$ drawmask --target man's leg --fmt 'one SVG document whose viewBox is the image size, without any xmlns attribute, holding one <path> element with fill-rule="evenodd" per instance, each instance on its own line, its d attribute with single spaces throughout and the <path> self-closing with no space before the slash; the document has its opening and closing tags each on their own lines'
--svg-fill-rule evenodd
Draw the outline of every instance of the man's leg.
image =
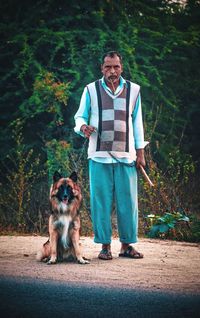
<svg viewBox="0 0 200 318">
<path fill-rule="evenodd" d="M 89 163 L 90 188 L 90 193 L 91 213 L 94 235 L 95 235 L 94 240 L 96 243 L 100 243 L 108 246 L 111 242 L 112 229 L 111 218 L 113 199 L 113 164 L 104 164 L 100 163 L 90 160 Z"/>
<path fill-rule="evenodd" d="M 114 175 L 115 185 L 115 196 L 117 211 L 118 228 L 120 240 L 123 243 L 133 243 L 137 242 L 138 222 L 138 205 L 137 182 L 137 172 L 135 166 L 130 167 L 119 163 L 115 165 Z"/>
<path fill-rule="evenodd" d="M 136 258 L 142 258 L 143 256 L 141 253 L 137 252 L 134 248 L 129 245 L 132 243 L 136 243 L 138 234 L 138 204 L 137 175 L 137 171 L 135 166 L 131 167 L 121 164 L 116 164 L 114 172 L 115 196 L 117 211 L 118 229 L 120 241 L 122 244 L 120 253 L 120 257 L 124 255 L 124 251 L 127 257 Z"/>
</svg>

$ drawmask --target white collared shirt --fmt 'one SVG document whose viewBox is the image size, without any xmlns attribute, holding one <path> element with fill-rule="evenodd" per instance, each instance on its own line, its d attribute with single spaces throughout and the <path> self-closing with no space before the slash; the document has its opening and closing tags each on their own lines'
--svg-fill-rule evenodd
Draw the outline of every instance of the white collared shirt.
<svg viewBox="0 0 200 318">
<path fill-rule="evenodd" d="M 144 134 L 142 117 L 141 100 L 140 94 L 139 93 L 132 115 L 132 120 L 135 145 L 132 146 L 136 149 L 142 149 L 149 143 L 144 140 Z M 80 129 L 84 125 L 88 125 L 89 122 L 91 106 L 90 101 L 90 97 L 88 92 L 87 87 L 85 87 L 81 99 L 79 108 L 74 117 L 76 125 L 74 129 L 76 133 L 80 134 L 80 135 L 84 136 Z M 106 84 L 104 77 L 101 78 L 101 81 L 103 88 L 113 95 L 117 95 L 123 87 L 124 83 L 126 83 L 125 79 L 121 75 L 119 84 L 114 93 L 111 90 Z M 103 163 L 116 163 L 117 161 L 113 158 L 107 158 L 94 157 L 92 160 Z M 132 161 L 126 158 L 121 158 L 120 161 L 129 163 Z"/>
</svg>

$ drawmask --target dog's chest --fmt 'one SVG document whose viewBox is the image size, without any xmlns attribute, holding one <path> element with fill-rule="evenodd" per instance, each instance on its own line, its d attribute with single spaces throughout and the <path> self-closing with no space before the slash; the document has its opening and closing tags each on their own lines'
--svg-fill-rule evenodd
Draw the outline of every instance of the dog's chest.
<svg viewBox="0 0 200 318">
<path fill-rule="evenodd" d="M 70 215 L 63 215 L 65 214 L 61 215 L 55 220 L 54 220 L 53 224 L 54 226 L 57 230 L 66 231 L 66 236 L 67 234 L 69 226 L 72 224 L 72 219 Z"/>
<path fill-rule="evenodd" d="M 67 214 L 69 210 L 69 205 L 63 202 L 60 202 L 58 206 L 58 210 L 60 214 Z"/>
</svg>

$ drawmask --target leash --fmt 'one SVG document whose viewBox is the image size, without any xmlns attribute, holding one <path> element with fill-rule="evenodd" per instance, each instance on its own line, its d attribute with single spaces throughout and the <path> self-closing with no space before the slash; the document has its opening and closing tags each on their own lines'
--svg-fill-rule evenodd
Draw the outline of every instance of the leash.
<svg viewBox="0 0 200 318">
<path fill-rule="evenodd" d="M 75 172 L 78 172 L 80 170 L 79 167 L 83 156 L 86 148 L 86 144 L 88 143 L 88 139 L 86 137 L 85 140 L 82 146 L 82 148 L 79 156 L 77 162 L 74 161 L 73 163 L 75 168 Z"/>
<path fill-rule="evenodd" d="M 121 162 L 116 156 L 115 156 L 109 151 L 107 151 L 110 156 L 115 160 L 116 160 L 116 162 L 126 166 L 131 167 L 135 166 L 134 160 L 132 163 Z"/>
<path fill-rule="evenodd" d="M 115 156 L 110 152 L 112 151 L 107 151 L 107 152 L 116 162 L 126 166 L 131 167 L 135 166 L 134 160 L 132 163 L 121 162 L 116 156 Z M 97 133 L 100 140 L 101 140 L 101 136 L 98 130 L 98 133 L 96 129 L 96 131 Z"/>
<path fill-rule="evenodd" d="M 108 153 L 116 162 L 126 166 L 131 167 L 135 166 L 135 162 L 134 161 L 131 163 L 122 162 L 115 156 L 109 151 L 107 151 Z M 149 184 L 152 187 L 154 187 L 154 185 L 152 181 L 150 179 L 142 165 L 140 165 L 138 170 L 142 173 L 145 179 Z M 98 131 L 98 135 L 101 140 L 101 137 Z"/>
<path fill-rule="evenodd" d="M 140 165 L 139 170 L 143 175 L 145 179 L 149 184 L 152 187 L 154 187 L 154 185 L 150 179 L 142 165 Z M 135 166 L 135 163 L 134 162 L 130 163 L 121 162 L 118 158 L 115 157 L 112 153 L 108 151 L 109 155 L 114 159 L 121 164 L 125 165 L 126 166 L 131 167 Z"/>
<path fill-rule="evenodd" d="M 133 167 L 135 166 L 135 162 L 134 161 L 130 163 L 125 162 L 121 162 L 116 156 L 111 153 L 111 151 L 107 151 L 107 152 L 116 162 L 121 164 L 122 165 L 129 167 Z M 150 179 L 142 165 L 141 164 L 138 170 L 143 174 L 143 175 L 145 179 L 151 187 L 155 187 L 154 186 L 153 182 Z M 89 139 L 87 138 L 86 137 L 82 147 L 81 153 L 77 162 L 76 167 L 76 171 L 78 171 L 79 165 L 85 150 L 86 146 L 87 143 Z M 100 133 L 96 130 L 97 133 L 100 139 L 101 139 L 101 137 Z"/>
</svg>

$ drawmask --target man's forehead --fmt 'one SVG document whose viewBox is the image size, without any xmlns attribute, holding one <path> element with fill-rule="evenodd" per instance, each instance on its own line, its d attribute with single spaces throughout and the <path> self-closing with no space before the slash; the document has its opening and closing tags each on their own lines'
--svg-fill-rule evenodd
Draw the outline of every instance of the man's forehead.
<svg viewBox="0 0 200 318">
<path fill-rule="evenodd" d="M 109 65 L 107 64 L 112 65 L 120 64 L 121 66 L 120 58 L 116 55 L 113 57 L 106 56 L 104 59 L 104 63 L 103 64 Z"/>
</svg>

